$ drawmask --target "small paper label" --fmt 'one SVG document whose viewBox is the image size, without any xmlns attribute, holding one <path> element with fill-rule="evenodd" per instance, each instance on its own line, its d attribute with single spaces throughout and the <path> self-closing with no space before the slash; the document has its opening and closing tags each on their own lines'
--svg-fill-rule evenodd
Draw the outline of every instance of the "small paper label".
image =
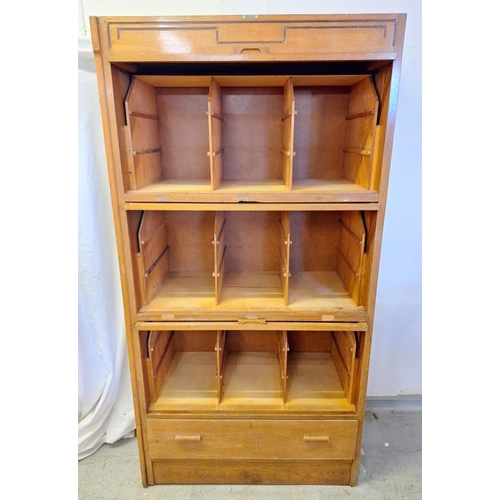
<svg viewBox="0 0 500 500">
<path fill-rule="evenodd" d="M 258 19 L 258 15 L 243 15 L 242 18 L 246 20 L 254 20 Z"/>
</svg>

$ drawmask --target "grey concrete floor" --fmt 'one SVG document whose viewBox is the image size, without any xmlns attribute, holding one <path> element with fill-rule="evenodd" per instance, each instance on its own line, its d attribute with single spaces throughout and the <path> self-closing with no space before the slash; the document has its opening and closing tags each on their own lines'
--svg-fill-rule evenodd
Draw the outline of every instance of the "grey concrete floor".
<svg viewBox="0 0 500 500">
<path fill-rule="evenodd" d="M 161 485 L 143 488 L 141 482 L 136 439 L 124 439 L 112 445 L 105 445 L 92 455 L 78 463 L 79 500 L 113 500 L 166 499 L 183 500 L 192 499 L 221 500 L 225 499 L 308 500 L 330 499 L 357 500 L 414 500 L 422 498 L 422 412 L 414 409 L 391 409 L 374 407 L 366 412 L 358 485 L 354 488 L 343 486 L 289 486 L 231 485 L 210 486 L 204 485 Z"/>
</svg>

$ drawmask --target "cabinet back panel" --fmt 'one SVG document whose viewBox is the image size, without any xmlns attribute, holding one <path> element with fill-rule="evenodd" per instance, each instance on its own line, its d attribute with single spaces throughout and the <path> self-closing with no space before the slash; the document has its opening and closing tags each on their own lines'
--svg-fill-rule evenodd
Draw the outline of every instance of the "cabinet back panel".
<svg viewBox="0 0 500 500">
<path fill-rule="evenodd" d="M 346 118 L 349 100 L 348 87 L 295 87 L 295 105 L 297 112 L 295 119 L 295 142 L 294 147 L 296 154 L 294 159 L 293 176 L 296 180 L 309 179 L 330 179 L 341 178 L 344 159 L 344 148 L 346 129 Z"/>
<path fill-rule="evenodd" d="M 278 272 L 280 265 L 278 247 L 280 235 L 279 218 L 279 212 L 226 212 L 226 243 L 227 247 L 226 266 L 226 271 L 273 271 Z"/>
<path fill-rule="evenodd" d="M 167 217 L 169 255 L 169 272 L 182 271 L 205 271 L 209 270 L 213 271 L 213 247 L 212 243 L 213 235 L 214 217 L 213 213 L 207 212 L 169 212 Z"/>
<path fill-rule="evenodd" d="M 291 248 L 291 260 L 290 268 L 293 276 L 293 271 L 334 271 L 336 263 L 336 251 L 338 240 L 338 212 L 290 212 L 291 236 L 292 243 Z"/>
<path fill-rule="evenodd" d="M 331 352 L 332 340 L 331 333 L 322 331 L 287 331 L 290 352 Z"/>
<path fill-rule="evenodd" d="M 249 88 L 235 88 L 222 88 L 222 113 L 224 118 L 222 129 L 224 156 L 224 179 L 232 180 L 241 179 L 249 180 L 282 179 L 282 163 L 281 152 L 282 136 L 283 88 L 279 87 Z"/>
<path fill-rule="evenodd" d="M 214 352 L 216 341 L 216 331 L 201 331 L 191 330 L 189 331 L 177 331 L 173 332 L 173 345 L 175 351 L 207 351 Z"/>
<path fill-rule="evenodd" d="M 231 352 L 270 352 L 277 353 L 278 343 L 277 332 L 273 331 L 250 331 L 232 331 L 228 332 L 227 343 L 227 349 Z"/>
<path fill-rule="evenodd" d="M 160 119 L 159 126 L 163 175 L 165 179 L 210 179 L 210 174 L 209 160 L 207 155 L 208 149 L 208 121 L 207 117 L 208 101 L 208 88 L 157 88 L 157 106 Z"/>
</svg>

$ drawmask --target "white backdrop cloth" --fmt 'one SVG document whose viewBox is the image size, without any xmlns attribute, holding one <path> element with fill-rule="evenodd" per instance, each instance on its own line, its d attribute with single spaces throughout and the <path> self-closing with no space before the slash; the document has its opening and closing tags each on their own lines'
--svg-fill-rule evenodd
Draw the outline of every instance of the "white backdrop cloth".
<svg viewBox="0 0 500 500">
<path fill-rule="evenodd" d="M 80 460 L 95 452 L 103 443 L 112 443 L 124 437 L 131 437 L 135 428 L 129 366 L 127 356 L 124 319 L 110 195 L 107 171 L 95 67 L 90 49 L 79 45 L 78 78 L 79 117 L 78 122 L 78 222 L 79 226 L 78 255 L 78 376 L 78 451 Z"/>
</svg>

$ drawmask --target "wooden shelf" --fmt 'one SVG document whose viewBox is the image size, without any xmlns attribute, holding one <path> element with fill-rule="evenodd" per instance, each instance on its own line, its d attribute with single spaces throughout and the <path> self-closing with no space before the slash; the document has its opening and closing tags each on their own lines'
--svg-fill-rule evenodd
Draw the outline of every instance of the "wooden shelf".
<svg viewBox="0 0 500 500">
<path fill-rule="evenodd" d="M 272 319 L 283 318 L 306 319 L 312 316 L 318 318 L 326 316 L 347 321 L 364 321 L 368 318 L 365 309 L 354 302 L 343 283 L 335 272 L 307 272 L 293 273 L 290 279 L 289 304 L 285 307 L 279 278 L 276 273 L 232 272 L 226 273 L 220 302 L 216 307 L 213 277 L 209 272 L 185 273 L 170 273 L 149 304 L 142 306 L 138 313 L 138 319 L 144 321 L 174 317 L 180 319 L 214 319 L 242 317 L 250 315 Z"/>
<path fill-rule="evenodd" d="M 366 189 L 345 179 L 306 179 L 294 181 L 291 191 L 287 190 L 282 180 L 249 181 L 237 180 L 223 180 L 217 189 L 212 190 L 209 180 L 195 180 L 183 179 L 181 180 L 165 180 L 154 183 L 140 189 L 128 191 L 125 195 L 126 202 L 190 202 L 229 203 L 242 202 L 279 203 L 297 202 L 310 203 L 357 202 L 378 202 L 379 197 L 377 191 Z"/>
</svg>

